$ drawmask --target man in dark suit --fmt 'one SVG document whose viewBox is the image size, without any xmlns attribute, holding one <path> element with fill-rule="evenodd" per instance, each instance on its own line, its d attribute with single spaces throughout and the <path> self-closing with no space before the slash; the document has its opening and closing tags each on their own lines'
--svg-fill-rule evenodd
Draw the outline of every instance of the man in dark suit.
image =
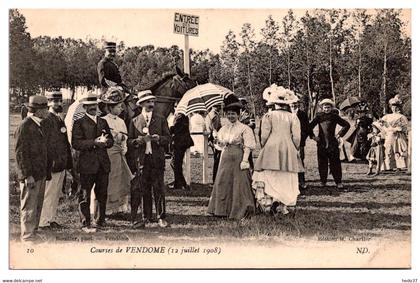
<svg viewBox="0 0 420 283">
<path fill-rule="evenodd" d="M 180 189 L 189 190 L 190 188 L 185 179 L 183 173 L 183 160 L 186 150 L 190 147 L 194 145 L 194 143 L 191 137 L 189 129 L 189 119 L 185 114 L 178 113 L 175 117 L 174 121 L 174 125 L 170 128 L 170 132 L 172 136 L 173 146 L 173 151 L 174 153 L 173 158 L 174 182 L 173 189 Z"/>
<path fill-rule="evenodd" d="M 81 192 L 79 195 L 79 210 L 82 226 L 82 230 L 88 233 L 96 232 L 96 228 L 100 228 L 104 226 L 107 197 L 108 177 L 110 170 L 110 160 L 107 153 L 107 148 L 113 147 L 113 139 L 107 122 L 103 119 L 96 116 L 97 112 L 97 97 L 94 93 L 89 93 L 80 100 L 86 110 L 85 115 L 74 122 L 72 134 L 72 145 L 74 149 L 80 151 L 78 165 L 80 174 Z M 90 210 L 90 196 L 93 185 L 95 185 L 94 191 L 98 204 L 99 215 L 95 220 L 94 227 L 91 227 Z"/>
<path fill-rule="evenodd" d="M 242 97 L 238 99 L 242 103 L 242 108 L 240 112 L 239 121 L 244 124 L 250 127 L 252 129 L 253 133 L 256 127 L 254 114 L 250 113 L 248 110 L 248 102 L 246 98 Z M 250 165 L 251 173 L 254 169 L 254 165 L 252 151 L 251 151 L 249 155 L 248 161 Z"/>
<path fill-rule="evenodd" d="M 205 122 L 206 130 L 209 134 L 209 141 L 212 145 L 213 153 L 213 176 L 212 174 L 213 183 L 213 185 L 216 178 L 219 163 L 221 154 L 221 149 L 214 141 L 217 137 L 217 132 L 220 130 L 221 126 L 220 113 L 219 115 L 220 109 L 220 105 L 215 105 L 207 115 L 205 118 Z"/>
<path fill-rule="evenodd" d="M 62 93 L 58 91 L 54 91 L 46 95 L 48 100 L 49 112 L 46 119 L 43 120 L 41 124 L 44 127 L 48 146 L 48 157 L 52 165 L 51 170 L 52 171 L 51 180 L 47 181 L 46 185 L 42 212 L 39 226 L 42 229 L 58 229 L 63 227 L 55 221 L 59 200 L 66 173 L 65 170 L 68 170 L 72 168 L 72 159 L 70 145 L 67 136 L 67 130 L 63 120 L 60 116 L 63 110 L 62 103 Z"/>
<path fill-rule="evenodd" d="M 292 113 L 295 113 L 298 118 L 300 122 L 301 137 L 300 141 L 299 150 L 299 156 L 301 159 L 303 165 L 304 165 L 305 151 L 306 140 L 308 136 L 313 135 L 312 131 L 309 127 L 309 119 L 307 114 L 304 110 L 304 106 L 302 102 L 301 102 L 299 98 L 297 98 L 293 101 L 292 101 L 290 105 Z M 299 172 L 298 175 L 300 189 L 306 189 L 305 178 L 305 172 Z"/>
<path fill-rule="evenodd" d="M 16 146 L 15 146 L 18 176 L 20 183 L 21 196 L 20 197 L 21 206 L 20 210 L 21 222 L 21 237 L 22 241 L 35 241 L 40 240 L 36 234 L 39 224 L 43 203 L 46 179 L 50 179 L 50 171 L 47 152 L 47 141 L 46 136 L 41 126 L 41 121 L 47 117 L 48 113 L 47 99 L 43 96 L 30 96 L 28 106 L 28 115 L 21 123 L 15 133 Z"/>
<path fill-rule="evenodd" d="M 106 42 L 104 46 L 105 54 L 103 58 L 98 62 L 97 69 L 99 81 L 99 85 L 101 88 L 103 93 L 105 93 L 107 89 L 111 86 L 119 86 L 123 88 L 124 92 L 129 92 L 128 88 L 122 81 L 120 73 L 118 67 L 114 61 L 116 54 L 116 42 Z"/>
<path fill-rule="evenodd" d="M 165 149 L 170 141 L 170 135 L 166 118 L 159 115 L 153 112 L 155 99 L 150 90 L 139 92 L 137 104 L 142 108 L 142 112 L 130 122 L 128 129 L 128 153 L 127 160 L 132 171 L 136 174 L 131 189 L 131 220 L 134 228 L 143 228 L 146 222 L 151 221 L 152 217 L 152 189 L 155 204 L 159 227 L 167 227 L 166 212 L 164 177 L 165 163 Z M 137 221 L 137 209 L 143 199 L 143 221 Z"/>
</svg>

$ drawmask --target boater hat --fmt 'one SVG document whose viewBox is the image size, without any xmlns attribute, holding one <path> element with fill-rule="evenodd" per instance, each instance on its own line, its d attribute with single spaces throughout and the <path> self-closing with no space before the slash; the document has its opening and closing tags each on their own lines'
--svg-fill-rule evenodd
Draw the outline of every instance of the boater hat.
<svg viewBox="0 0 420 283">
<path fill-rule="evenodd" d="M 91 92 L 88 92 L 87 94 L 80 99 L 80 103 L 82 103 L 84 105 L 91 105 L 96 104 L 98 103 L 98 99 L 97 95 Z"/>
<path fill-rule="evenodd" d="M 149 90 L 143 90 L 145 91 L 140 91 L 137 96 L 138 98 L 138 102 L 137 100 L 136 104 L 139 105 L 143 102 L 153 99 L 156 99 L 156 97 L 151 94 L 153 93 Z"/>
<path fill-rule="evenodd" d="M 62 93 L 59 91 L 51 91 L 53 92 L 49 92 L 46 94 L 46 98 L 49 100 L 58 99 L 62 99 L 63 97 Z"/>
<path fill-rule="evenodd" d="M 335 105 L 335 103 L 330 99 L 324 99 L 318 104 L 321 106 L 325 104 L 329 104 L 334 107 Z"/>
<path fill-rule="evenodd" d="M 46 97 L 44 96 L 36 95 L 34 95 L 29 97 L 29 101 L 27 105 L 26 103 L 26 106 L 33 109 L 39 109 L 48 108 L 48 101 Z"/>
</svg>

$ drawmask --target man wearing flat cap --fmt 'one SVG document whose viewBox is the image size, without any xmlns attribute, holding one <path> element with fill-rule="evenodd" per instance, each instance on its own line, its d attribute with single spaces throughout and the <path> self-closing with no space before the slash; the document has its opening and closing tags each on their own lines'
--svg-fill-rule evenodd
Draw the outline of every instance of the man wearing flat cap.
<svg viewBox="0 0 420 283">
<path fill-rule="evenodd" d="M 129 150 L 127 160 L 132 171 L 136 175 L 131 188 L 131 219 L 133 228 L 143 228 L 146 222 L 152 221 L 152 191 L 155 204 L 158 221 L 158 226 L 163 227 L 169 226 L 166 220 L 166 211 L 164 178 L 165 160 L 165 150 L 170 141 L 170 134 L 166 118 L 153 112 L 155 99 L 150 90 L 139 92 L 137 104 L 142 108 L 142 112 L 129 123 L 128 130 L 128 146 Z M 142 200 L 143 204 L 143 220 L 137 221 L 137 210 Z"/>
<path fill-rule="evenodd" d="M 72 137 L 72 145 L 74 149 L 80 151 L 78 165 L 80 174 L 81 194 L 79 194 L 79 213 L 83 231 L 87 233 L 96 232 L 96 228 L 102 228 L 105 224 L 105 218 L 107 198 L 108 178 L 110 170 L 110 160 L 107 151 L 107 149 L 112 147 L 114 142 L 108 123 L 103 119 L 97 116 L 97 96 L 90 92 L 80 100 L 86 111 L 85 115 L 74 122 Z M 94 190 L 98 205 L 99 215 L 91 227 L 90 209 L 91 193 L 93 185 L 95 185 Z"/>
<path fill-rule="evenodd" d="M 35 95 L 30 97 L 27 105 L 28 111 L 28 115 L 20 124 L 15 133 L 16 146 L 15 147 L 18 177 L 20 182 L 20 187 L 21 193 L 20 197 L 21 237 L 22 241 L 36 241 L 40 239 L 36 233 L 38 228 L 41 214 L 44 196 L 46 180 L 51 178 L 47 150 L 47 137 L 40 122 L 47 117 L 48 113 L 47 97 Z"/>
<path fill-rule="evenodd" d="M 45 191 L 43 208 L 39 225 L 41 229 L 58 229 L 63 227 L 55 221 L 60 196 L 65 176 L 65 170 L 70 170 L 72 167 L 72 159 L 70 145 L 67 136 L 67 130 L 65 124 L 60 115 L 63 111 L 62 100 L 62 93 L 59 91 L 53 91 L 46 95 L 48 102 L 49 112 L 46 118 L 41 123 L 45 130 L 48 147 L 48 157 L 52 165 L 51 170 L 51 180 L 47 181 Z"/>
<path fill-rule="evenodd" d="M 317 143 L 318 168 L 322 186 L 326 186 L 329 166 L 329 168 L 338 189 L 343 189 L 342 180 L 342 174 L 341 163 L 339 153 L 339 144 L 338 139 L 342 138 L 346 134 L 350 127 L 350 124 L 342 118 L 336 113 L 333 112 L 334 102 L 330 99 L 323 99 L 319 104 L 322 109 L 322 112 L 318 113 L 309 125 L 309 130 L 312 131 L 314 127 L 318 125 L 319 132 L 316 138 L 311 131 L 310 135 Z M 342 127 L 338 134 L 335 134 L 337 125 Z"/>
<path fill-rule="evenodd" d="M 105 42 L 104 47 L 105 51 L 105 55 L 99 62 L 97 66 L 97 70 L 99 79 L 99 84 L 101 88 L 103 93 L 105 93 L 107 89 L 111 86 L 118 86 L 122 87 L 125 92 L 129 92 L 128 88 L 122 81 L 120 73 L 118 67 L 114 61 L 116 54 L 116 42 Z"/>
</svg>

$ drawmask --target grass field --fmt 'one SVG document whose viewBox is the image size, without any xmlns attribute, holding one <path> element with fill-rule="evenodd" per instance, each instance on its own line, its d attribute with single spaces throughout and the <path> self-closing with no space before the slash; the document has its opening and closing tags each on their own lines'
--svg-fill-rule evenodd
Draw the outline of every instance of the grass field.
<svg viewBox="0 0 420 283">
<path fill-rule="evenodd" d="M 92 240 L 112 239 L 119 241 L 147 239 L 154 240 L 162 239 L 171 240 L 187 239 L 204 240 L 220 239 L 233 240 L 239 238 L 255 241 L 268 241 L 295 238 L 317 238 L 325 236 L 354 236 L 361 235 L 374 238 L 407 238 L 411 231 L 411 175 L 406 173 L 394 174 L 385 174 L 373 177 L 366 176 L 367 164 L 343 163 L 343 180 L 346 190 L 331 194 L 332 178 L 329 182 L 330 188 L 323 188 L 319 186 L 316 159 L 316 149 L 314 141 L 308 141 L 306 149 L 307 181 L 309 188 L 304 194 L 299 196 L 295 217 L 287 216 L 279 218 L 263 215 L 255 215 L 244 223 L 205 216 L 211 190 L 210 186 L 200 184 L 202 167 L 200 158 L 191 158 L 192 190 L 188 192 L 173 190 L 167 192 L 167 210 L 170 227 L 163 229 L 154 224 L 143 230 L 131 230 L 127 214 L 111 215 L 107 221 L 108 226 L 93 236 Z M 60 236 L 77 240 L 82 235 L 79 229 L 79 220 L 76 201 L 65 197 L 60 200 L 58 222 L 65 225 L 67 230 L 42 232 L 41 236 L 47 241 L 55 242 Z M 10 199 L 10 231 L 12 239 L 19 239 L 19 195 L 15 182 L 15 166 L 13 133 L 20 120 L 19 115 L 10 115 Z M 167 161 L 165 181 L 170 182 L 173 178 L 172 171 Z M 208 168 L 212 167 L 212 158 Z"/>
</svg>

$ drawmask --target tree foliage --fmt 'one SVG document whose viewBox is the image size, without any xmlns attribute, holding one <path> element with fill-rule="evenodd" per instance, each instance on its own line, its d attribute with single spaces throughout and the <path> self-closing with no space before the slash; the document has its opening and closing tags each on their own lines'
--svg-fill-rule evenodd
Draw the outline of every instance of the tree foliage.
<svg viewBox="0 0 420 283">
<path fill-rule="evenodd" d="M 250 110 L 262 115 L 264 107 L 262 99 L 262 91 L 272 83 L 287 87 L 303 95 L 313 116 L 316 106 L 321 98 L 335 98 L 337 105 L 349 96 L 358 96 L 368 101 L 377 117 L 387 110 L 387 101 L 396 94 L 400 95 L 405 103 L 404 109 L 406 114 L 410 114 L 411 97 L 411 39 L 403 34 L 404 24 L 401 20 L 400 10 L 392 9 L 381 9 L 372 13 L 362 9 L 349 11 L 342 9 L 318 9 L 306 11 L 303 17 L 297 18 L 291 9 L 283 18 L 277 19 L 269 15 L 260 31 L 258 40 L 254 28 L 248 23 L 244 23 L 239 34 L 235 34 L 232 30 L 228 30 L 218 55 L 208 50 L 189 50 L 191 62 L 191 77 L 199 84 L 210 82 L 222 85 L 234 91 L 237 95 L 248 98 L 250 102 Z M 81 85 L 90 88 L 96 87 L 98 83 L 96 66 L 103 54 L 101 47 L 103 39 L 79 39 L 43 36 L 32 38 L 27 31 L 25 19 L 18 10 L 12 8 L 9 12 L 10 88 L 11 98 L 21 100 L 25 97 L 55 87 L 74 88 Z M 124 82 L 133 89 L 137 90 L 149 85 L 176 66 L 183 67 L 184 52 L 176 45 L 164 48 L 151 45 L 126 47 L 124 41 L 119 41 L 117 59 Z"/>
</svg>

